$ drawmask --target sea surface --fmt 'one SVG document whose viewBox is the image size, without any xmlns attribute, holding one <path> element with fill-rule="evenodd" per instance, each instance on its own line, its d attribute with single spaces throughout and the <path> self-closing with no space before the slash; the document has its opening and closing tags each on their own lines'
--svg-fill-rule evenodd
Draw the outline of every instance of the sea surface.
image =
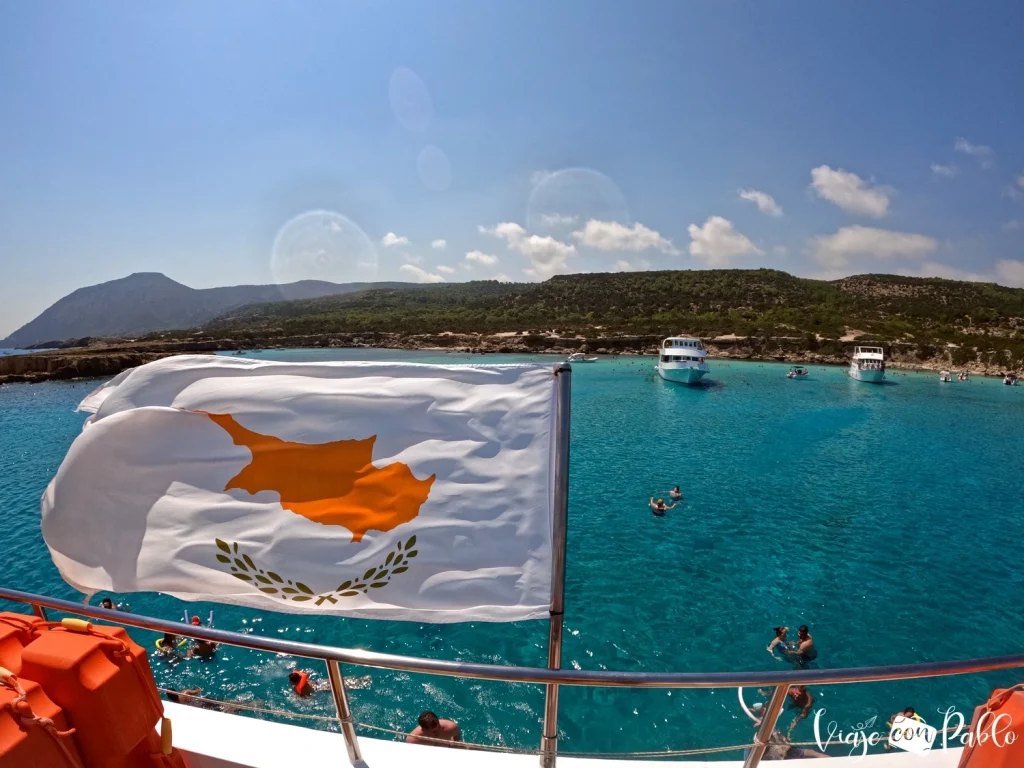
<svg viewBox="0 0 1024 768">
<path fill-rule="evenodd" d="M 764 650 L 776 624 L 809 625 L 819 650 L 818 666 L 828 668 L 956 659 L 1021 652 L 1024 641 L 1024 572 L 1019 561 L 1024 532 L 1024 387 L 1004 387 L 997 378 L 942 384 L 934 374 L 893 373 L 887 386 L 850 381 L 842 369 L 813 366 L 808 380 L 787 380 L 785 365 L 713 360 L 709 386 L 695 389 L 660 381 L 651 358 L 612 358 L 574 367 L 570 514 L 563 664 L 571 668 L 660 671 L 776 670 L 787 667 Z M 73 408 L 98 381 L 0 386 L 0 493 L 5 533 L 0 565 L 5 586 L 78 600 L 53 567 L 40 535 L 38 499 L 85 420 Z M 172 618 L 215 610 L 216 627 L 268 636 L 446 659 L 544 666 L 547 623 L 434 625 L 302 617 L 226 606 L 188 606 L 167 596 L 117 595 L 136 611 Z M 687 691 L 562 688 L 560 749 L 578 752 L 653 751 L 744 744 L 753 735 L 733 690 Z M 468 741 L 532 749 L 540 743 L 543 692 L 539 686 L 478 682 L 347 667 L 356 718 L 367 726 L 407 732 L 424 708 L 458 720 Z M 880 730 L 891 713 L 913 705 L 932 725 L 943 726 L 940 711 L 955 706 L 968 717 L 994 686 L 1022 681 L 1024 671 L 925 680 L 812 688 L 825 723 L 835 720 L 845 732 L 877 715 Z M 152 663 L 160 683 L 272 709 L 330 716 L 334 708 L 328 692 L 297 702 L 284 677 L 296 659 L 223 647 L 214 662 Z M 288 360 L 361 359 L 476 363 L 552 359 L 373 350 L 267 350 L 259 357 Z M 679 483 L 686 500 L 662 519 L 652 516 L 646 503 Z M 797 740 L 814 740 L 809 720 L 795 730 Z M 132 630 L 137 640 L 152 648 L 154 634 Z M 303 720 L 310 727 L 332 728 L 328 721 Z M 388 737 L 364 726 L 362 734 Z"/>
<path fill-rule="evenodd" d="M 0 357 L 6 356 L 26 354 L 33 354 L 37 352 L 52 351 L 48 349 L 32 350 L 28 350 L 12 348 L 0 348 Z"/>
</svg>

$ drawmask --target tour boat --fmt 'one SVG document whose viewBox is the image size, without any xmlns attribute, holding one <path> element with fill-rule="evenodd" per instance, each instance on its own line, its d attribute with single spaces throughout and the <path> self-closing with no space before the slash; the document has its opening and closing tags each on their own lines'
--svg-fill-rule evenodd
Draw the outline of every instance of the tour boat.
<svg viewBox="0 0 1024 768">
<path fill-rule="evenodd" d="M 867 347 L 857 346 L 854 351 L 849 370 L 850 377 L 859 381 L 873 383 L 881 383 L 885 378 L 885 357 L 883 347 Z"/>
<path fill-rule="evenodd" d="M 792 366 L 786 374 L 787 378 L 793 379 L 809 377 L 809 371 L 805 368 L 801 366 Z"/>
<path fill-rule="evenodd" d="M 657 370 L 662 379 L 678 383 L 689 384 L 698 383 L 710 371 L 706 361 L 707 352 L 703 344 L 699 339 L 692 337 L 669 337 L 662 342 Z"/>
<path fill-rule="evenodd" d="M 588 356 L 581 352 L 571 354 L 567 359 L 567 362 L 572 363 L 590 363 L 597 362 L 599 358 L 596 356 Z"/>
</svg>

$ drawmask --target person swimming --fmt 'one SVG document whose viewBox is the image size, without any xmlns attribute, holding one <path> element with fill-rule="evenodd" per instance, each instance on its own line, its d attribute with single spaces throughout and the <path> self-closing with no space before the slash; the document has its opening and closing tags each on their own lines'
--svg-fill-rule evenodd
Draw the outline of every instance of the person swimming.
<svg viewBox="0 0 1024 768">
<path fill-rule="evenodd" d="M 792 653 L 791 657 L 798 667 L 806 668 L 808 664 L 817 658 L 817 650 L 807 625 L 803 625 L 798 628 L 798 637 L 797 646 Z"/>
<path fill-rule="evenodd" d="M 791 699 L 788 709 L 797 709 L 798 713 L 790 724 L 787 733 L 791 734 L 797 724 L 808 717 L 812 710 L 817 698 L 809 691 L 805 685 L 798 685 L 790 688 L 786 695 Z"/>
<path fill-rule="evenodd" d="M 161 654 L 172 654 L 179 645 L 180 640 L 178 636 L 172 633 L 164 633 L 163 637 L 156 642 L 156 647 Z"/>
<path fill-rule="evenodd" d="M 666 510 L 673 509 L 676 505 L 674 504 L 670 505 L 666 505 L 663 499 L 658 499 L 656 503 L 652 496 L 649 501 L 649 505 L 652 509 L 653 514 L 656 516 L 664 516 Z"/>
<path fill-rule="evenodd" d="M 296 695 L 304 698 L 318 692 L 328 691 L 332 688 L 329 680 L 311 680 L 309 672 L 293 669 L 287 677 L 288 681 Z"/>
<path fill-rule="evenodd" d="M 788 642 L 788 627 L 784 626 L 774 627 L 775 636 L 769 644 L 766 649 L 771 655 L 775 656 L 775 648 L 779 648 L 784 658 L 791 653 Z"/>
<path fill-rule="evenodd" d="M 670 491 L 670 497 L 674 500 L 679 500 L 683 498 L 683 495 L 678 484 Z"/>
<path fill-rule="evenodd" d="M 305 672 L 301 672 L 297 670 L 294 670 L 288 674 L 288 681 L 295 693 L 301 697 L 306 697 L 311 695 L 315 692 L 313 688 L 309 683 L 309 674 Z"/>
</svg>

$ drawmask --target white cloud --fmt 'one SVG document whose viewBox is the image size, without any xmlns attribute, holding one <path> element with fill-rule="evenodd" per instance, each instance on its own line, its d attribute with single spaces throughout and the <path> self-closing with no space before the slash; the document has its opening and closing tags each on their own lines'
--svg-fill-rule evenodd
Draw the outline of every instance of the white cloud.
<svg viewBox="0 0 1024 768">
<path fill-rule="evenodd" d="M 568 268 L 567 259 L 576 254 L 576 247 L 549 236 L 530 235 L 520 224 L 504 221 L 493 228 L 479 227 L 481 232 L 499 237 L 506 240 L 508 247 L 528 257 L 533 265 L 523 272 L 537 279 L 545 279 L 553 275 L 566 272 Z"/>
<path fill-rule="evenodd" d="M 997 262 L 996 269 L 997 282 L 1012 287 L 1024 287 L 1024 261 L 1004 259 Z"/>
<path fill-rule="evenodd" d="M 619 260 L 615 262 L 613 269 L 616 272 L 628 272 L 645 271 L 650 269 L 651 265 L 647 260 L 639 259 L 631 263 L 629 260 Z"/>
<path fill-rule="evenodd" d="M 447 274 L 452 274 L 456 272 L 455 268 L 445 265 L 441 264 L 436 266 L 436 268 L 439 272 Z"/>
<path fill-rule="evenodd" d="M 772 250 L 773 254 L 777 256 L 783 256 L 787 255 L 788 251 L 787 247 L 783 245 L 775 245 Z"/>
<path fill-rule="evenodd" d="M 981 167 L 987 169 L 993 167 L 993 159 L 994 155 L 993 150 L 989 146 L 973 144 L 964 138 L 959 136 L 954 145 L 954 150 L 963 153 L 973 157 L 978 161 Z"/>
<path fill-rule="evenodd" d="M 710 267 L 725 266 L 733 257 L 763 253 L 744 235 L 734 230 L 732 223 L 721 216 L 710 216 L 700 228 L 694 224 L 689 224 L 688 231 L 691 241 L 688 252 L 693 256 L 705 259 Z"/>
<path fill-rule="evenodd" d="M 381 240 L 382 246 L 387 247 L 407 246 L 410 242 L 408 238 L 403 236 L 399 236 L 392 232 L 388 232 Z"/>
<path fill-rule="evenodd" d="M 617 222 L 598 221 L 592 219 L 587 222 L 582 230 L 573 231 L 572 236 L 584 246 L 606 251 L 625 251 L 638 252 L 651 249 L 655 249 L 667 254 L 675 254 L 679 253 L 672 243 L 657 232 L 639 223 L 634 223 L 632 228 Z"/>
<path fill-rule="evenodd" d="M 439 283 L 446 282 L 445 278 L 441 275 L 429 273 L 424 269 L 418 266 L 410 264 L 404 264 L 399 267 L 399 270 L 413 278 L 416 282 L 425 283 Z"/>
<path fill-rule="evenodd" d="M 890 190 L 880 187 L 873 187 L 867 182 L 855 174 L 839 169 L 833 169 L 826 164 L 811 170 L 812 181 L 811 186 L 818 196 L 833 203 L 848 212 L 879 218 L 884 217 L 888 211 Z"/>
<path fill-rule="evenodd" d="M 943 165 L 936 163 L 931 163 L 930 168 L 934 176 L 940 178 L 952 178 L 958 175 L 958 168 L 954 165 Z"/>
<path fill-rule="evenodd" d="M 447 245 L 447 241 L 443 239 L 436 239 L 431 242 L 431 247 L 436 250 L 444 250 Z"/>
<path fill-rule="evenodd" d="M 1019 230 L 1022 226 L 1022 222 L 1019 220 L 1013 219 L 1015 220 L 1010 220 L 1004 223 L 1001 228 L 1004 232 L 1015 231 Z"/>
<path fill-rule="evenodd" d="M 499 273 L 492 278 L 495 280 L 501 282 L 513 282 L 511 278 L 507 275 L 503 273 Z"/>
<path fill-rule="evenodd" d="M 540 218 L 542 224 L 548 227 L 569 226 L 575 224 L 579 217 L 574 215 L 568 215 L 556 213 L 541 214 Z"/>
<path fill-rule="evenodd" d="M 872 257 L 878 259 L 905 258 L 922 258 L 936 250 L 937 246 L 936 240 L 926 236 L 857 225 L 842 228 L 832 235 L 820 236 L 811 239 L 811 249 L 819 262 L 830 268 L 840 268 L 847 264 L 848 260 L 853 257 Z"/>
<path fill-rule="evenodd" d="M 478 250 L 474 250 L 466 253 L 465 257 L 465 261 L 486 266 L 493 266 L 498 264 L 499 260 L 497 256 L 484 253 Z"/>
<path fill-rule="evenodd" d="M 740 189 L 738 192 L 740 198 L 746 200 L 754 202 L 762 213 L 775 217 L 781 217 L 783 214 L 783 209 L 774 199 L 771 195 L 757 190 L 752 190 Z"/>
<path fill-rule="evenodd" d="M 422 256 L 415 254 L 403 254 L 403 259 L 405 263 L 419 265 L 423 264 L 424 260 Z"/>
<path fill-rule="evenodd" d="M 1023 189 L 1024 189 L 1024 173 L 1023 173 L 1017 177 L 1017 185 Z"/>
</svg>

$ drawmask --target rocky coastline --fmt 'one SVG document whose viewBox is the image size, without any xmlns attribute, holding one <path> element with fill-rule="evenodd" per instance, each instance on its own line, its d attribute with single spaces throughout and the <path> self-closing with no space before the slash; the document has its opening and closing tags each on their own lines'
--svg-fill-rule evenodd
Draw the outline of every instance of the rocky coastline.
<svg viewBox="0 0 1024 768">
<path fill-rule="evenodd" d="M 211 354 L 220 351 L 309 348 L 378 348 L 485 354 L 548 354 L 562 356 L 581 351 L 601 355 L 656 355 L 661 335 L 574 336 L 568 337 L 551 334 L 403 334 L 382 332 L 293 336 L 255 334 L 241 338 L 214 338 L 204 333 L 183 339 L 119 340 L 81 339 L 76 346 L 0 358 L 0 384 L 109 377 L 126 369 L 176 354 Z M 820 365 L 846 365 L 852 346 L 872 341 L 815 341 L 811 350 L 806 337 L 764 338 L 722 336 L 706 340 L 710 358 Z M 966 370 L 975 375 L 999 376 L 1005 369 L 978 361 L 954 366 L 948 349 L 922 349 L 913 344 L 876 342 L 888 347 L 891 368 L 914 370 Z"/>
</svg>

